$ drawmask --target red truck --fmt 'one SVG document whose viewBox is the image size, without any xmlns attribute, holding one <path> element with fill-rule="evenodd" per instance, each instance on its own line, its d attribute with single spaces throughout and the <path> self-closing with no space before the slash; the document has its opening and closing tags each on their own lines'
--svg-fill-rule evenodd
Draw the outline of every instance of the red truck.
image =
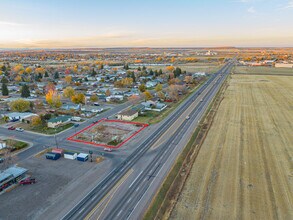
<svg viewBox="0 0 293 220">
<path fill-rule="evenodd" d="M 20 185 L 35 184 L 36 182 L 35 178 L 33 178 L 29 177 L 25 179 L 20 181 L 19 183 Z"/>
</svg>

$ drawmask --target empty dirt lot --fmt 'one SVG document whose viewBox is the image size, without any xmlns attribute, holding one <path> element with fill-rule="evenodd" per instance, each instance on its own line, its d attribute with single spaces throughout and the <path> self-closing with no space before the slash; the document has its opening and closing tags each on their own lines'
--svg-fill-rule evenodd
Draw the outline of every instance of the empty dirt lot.
<svg viewBox="0 0 293 220">
<path fill-rule="evenodd" d="M 287 219 L 293 219 L 293 76 L 277 76 L 233 75 L 212 126 L 196 160 L 179 200 L 172 213 L 171 219 Z"/>
</svg>

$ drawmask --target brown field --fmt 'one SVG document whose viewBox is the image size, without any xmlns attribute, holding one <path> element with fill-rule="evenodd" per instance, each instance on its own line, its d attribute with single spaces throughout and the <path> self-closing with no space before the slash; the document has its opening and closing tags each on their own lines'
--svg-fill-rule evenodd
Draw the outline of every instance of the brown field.
<svg viewBox="0 0 293 220">
<path fill-rule="evenodd" d="M 197 158 L 179 199 L 171 215 L 171 219 L 264 219 L 293 219 L 293 86 L 293 77 L 284 76 L 233 75 L 211 128 Z"/>
<path fill-rule="evenodd" d="M 253 66 L 236 66 L 233 72 L 236 74 L 242 74 L 261 75 L 284 75 L 293 76 L 293 68 L 283 68 L 267 67 L 259 66 L 261 67 Z"/>
</svg>

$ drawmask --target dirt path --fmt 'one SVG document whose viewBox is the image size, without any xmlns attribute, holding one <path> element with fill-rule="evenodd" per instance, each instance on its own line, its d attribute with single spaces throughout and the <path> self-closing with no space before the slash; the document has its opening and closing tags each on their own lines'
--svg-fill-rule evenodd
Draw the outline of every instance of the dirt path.
<svg viewBox="0 0 293 220">
<path fill-rule="evenodd" d="M 277 76 L 255 76 L 234 75 L 226 92 L 212 126 L 192 169 L 191 173 L 172 215 L 171 219 L 293 219 L 293 88 L 293 77 Z"/>
</svg>

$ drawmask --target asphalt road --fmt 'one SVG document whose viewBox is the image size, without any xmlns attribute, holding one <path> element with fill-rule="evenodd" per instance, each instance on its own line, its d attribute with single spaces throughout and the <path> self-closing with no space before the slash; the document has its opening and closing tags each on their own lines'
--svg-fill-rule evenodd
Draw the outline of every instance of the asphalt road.
<svg viewBox="0 0 293 220">
<path fill-rule="evenodd" d="M 87 216 L 87 215 L 107 194 L 130 169 L 135 169 L 135 165 L 140 161 L 152 146 L 174 123 L 178 123 L 177 119 L 185 113 L 186 109 L 195 102 L 198 103 L 191 112 L 189 120 L 180 120 L 183 121 L 173 134 L 157 151 L 157 153 L 151 163 L 145 165 L 142 172 L 137 177 L 128 190 L 124 191 L 121 200 L 113 199 L 114 201 L 118 201 L 114 207 L 109 209 L 111 211 L 103 219 L 123 219 L 128 218 L 135 214 L 137 215 L 137 205 L 146 191 L 151 188 L 153 182 L 152 177 L 162 170 L 167 168 L 166 164 L 172 165 L 171 160 L 166 160 L 173 154 L 177 152 L 176 149 L 179 145 L 180 140 L 185 139 L 187 133 L 191 125 L 203 115 L 208 105 L 222 84 L 230 70 L 231 65 L 233 64 L 229 63 L 213 76 L 192 95 L 181 104 L 161 125 L 154 133 L 150 136 L 130 155 L 121 163 L 116 168 L 110 172 L 108 176 L 104 179 L 74 207 L 62 218 L 65 219 L 81 219 Z M 161 182 L 163 179 L 162 175 Z"/>
<path fill-rule="evenodd" d="M 11 124 L 7 125 L 4 127 L 0 127 L 0 132 L 1 136 L 3 136 L 14 139 L 15 138 L 32 144 L 32 147 L 22 152 L 17 155 L 18 161 L 22 161 L 30 157 L 39 152 L 45 148 L 44 146 L 48 146 L 52 147 L 56 146 L 56 142 L 59 147 L 66 147 L 66 149 L 79 150 L 84 152 L 86 150 L 93 150 L 94 154 L 102 154 L 110 158 L 114 157 L 115 153 L 108 153 L 104 152 L 102 148 L 93 148 L 85 144 L 72 142 L 65 139 L 88 126 L 94 121 L 104 118 L 110 117 L 116 114 L 126 108 L 129 107 L 129 103 L 125 103 L 117 106 L 99 115 L 80 124 L 79 128 L 71 128 L 60 133 L 55 135 L 44 135 L 37 133 L 26 131 L 20 132 L 13 130 L 12 131 L 7 129 Z"/>
</svg>

